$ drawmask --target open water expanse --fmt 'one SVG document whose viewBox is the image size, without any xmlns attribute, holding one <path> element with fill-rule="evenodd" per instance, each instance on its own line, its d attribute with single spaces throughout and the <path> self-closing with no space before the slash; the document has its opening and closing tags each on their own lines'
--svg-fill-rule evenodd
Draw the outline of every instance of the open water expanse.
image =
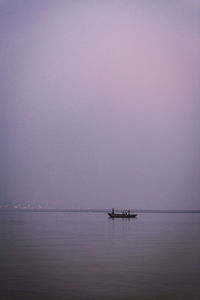
<svg viewBox="0 0 200 300">
<path fill-rule="evenodd" d="M 105 213 L 65 212 L 0 212 L 0 300 L 47 299 L 51 300 L 76 299 L 190 299 L 200 299 L 200 213 L 140 213 L 137 219 L 109 219 Z"/>
</svg>

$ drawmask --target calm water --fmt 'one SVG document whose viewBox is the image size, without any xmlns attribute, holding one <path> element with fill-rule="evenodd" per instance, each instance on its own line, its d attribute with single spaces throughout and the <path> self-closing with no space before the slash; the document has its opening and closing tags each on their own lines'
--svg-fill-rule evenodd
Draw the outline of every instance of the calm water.
<svg viewBox="0 0 200 300">
<path fill-rule="evenodd" d="M 180 214 L 150 213 L 139 214 L 138 219 L 126 220 L 119 219 L 114 220 L 108 219 L 105 213 L 33 212 L 0 212 L 0 236 L 1 240 L 0 251 L 0 296 L 0 300 L 64 299 L 200 299 L 200 214 Z"/>
</svg>

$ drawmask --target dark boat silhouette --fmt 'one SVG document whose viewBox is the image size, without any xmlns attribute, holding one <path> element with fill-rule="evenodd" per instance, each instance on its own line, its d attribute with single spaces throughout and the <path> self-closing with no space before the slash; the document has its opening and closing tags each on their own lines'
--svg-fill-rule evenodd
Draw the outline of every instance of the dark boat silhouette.
<svg viewBox="0 0 200 300">
<path fill-rule="evenodd" d="M 121 213 L 116 213 L 114 212 L 114 208 L 113 208 L 111 213 L 108 213 L 109 217 L 114 218 L 134 218 L 138 215 L 136 214 L 132 214 L 131 215 L 130 210 L 124 211 Z"/>
</svg>

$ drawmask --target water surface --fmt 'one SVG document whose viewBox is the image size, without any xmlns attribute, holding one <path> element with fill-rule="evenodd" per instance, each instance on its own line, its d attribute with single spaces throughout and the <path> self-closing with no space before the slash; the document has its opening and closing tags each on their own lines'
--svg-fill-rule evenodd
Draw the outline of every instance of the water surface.
<svg viewBox="0 0 200 300">
<path fill-rule="evenodd" d="M 1 284 L 0 295 L 0 300 L 48 299 L 52 300 L 63 299 L 200 299 L 200 214 L 168 213 L 140 213 L 137 219 L 109 219 L 105 213 L 65 212 L 0 212 L 0 236 L 1 240 L 0 257 L 1 266 L 0 279 Z"/>
</svg>

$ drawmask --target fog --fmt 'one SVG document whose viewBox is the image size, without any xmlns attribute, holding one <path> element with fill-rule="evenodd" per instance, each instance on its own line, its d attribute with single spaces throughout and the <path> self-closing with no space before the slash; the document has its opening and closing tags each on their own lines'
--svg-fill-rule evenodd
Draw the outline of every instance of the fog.
<svg viewBox="0 0 200 300">
<path fill-rule="evenodd" d="M 139 209 L 200 209 L 200 172 L 199 101 L 200 89 L 199 85 L 200 65 L 200 2 L 195 0 L 165 1 L 122 1 L 118 0 L 114 1 L 6 1 L 0 0 L 0 57 L 1 79 L 0 83 L 1 137 L 1 206 L 63 208 L 107 208 L 111 207 Z"/>
</svg>

